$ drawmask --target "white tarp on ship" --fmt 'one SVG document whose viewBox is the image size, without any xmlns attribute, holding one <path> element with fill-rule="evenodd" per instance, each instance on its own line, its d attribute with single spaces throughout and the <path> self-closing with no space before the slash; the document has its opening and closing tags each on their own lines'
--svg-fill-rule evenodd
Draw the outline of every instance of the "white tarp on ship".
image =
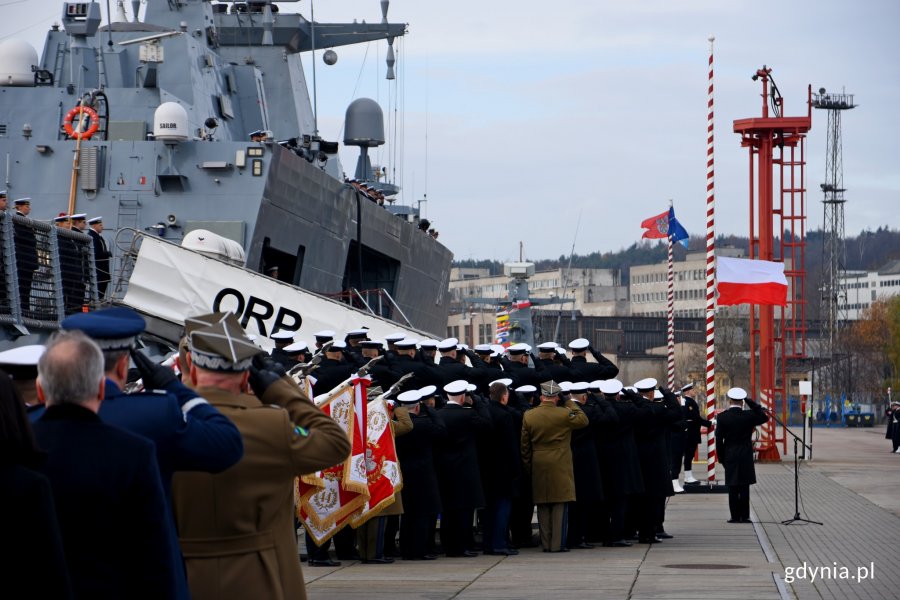
<svg viewBox="0 0 900 600">
<path fill-rule="evenodd" d="M 226 263 L 153 237 L 144 236 L 123 303 L 143 313 L 174 323 L 183 324 L 185 317 L 218 311 L 231 311 L 237 313 L 246 331 L 260 336 L 258 342 L 265 347 L 267 337 L 276 331 L 285 330 L 293 332 L 296 340 L 313 341 L 315 332 L 327 329 L 335 330 L 339 339 L 345 332 L 364 326 L 369 327 L 369 339 L 382 339 L 389 333 L 402 331 L 417 339 L 432 336 L 296 287 Z"/>
</svg>

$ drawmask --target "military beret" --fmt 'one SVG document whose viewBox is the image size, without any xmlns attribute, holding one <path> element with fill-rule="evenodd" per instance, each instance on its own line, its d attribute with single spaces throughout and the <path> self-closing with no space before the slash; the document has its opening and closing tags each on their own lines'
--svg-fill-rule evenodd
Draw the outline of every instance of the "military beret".
<svg viewBox="0 0 900 600">
<path fill-rule="evenodd" d="M 134 310 L 126 307 L 112 307 L 91 312 L 73 314 L 62 321 L 60 327 L 66 331 L 79 330 L 96 342 L 101 349 L 106 351 L 125 350 L 132 348 L 136 345 L 136 337 L 145 330 L 146 324 L 143 318 Z"/>
<path fill-rule="evenodd" d="M 540 384 L 541 395 L 548 397 L 558 396 L 563 390 L 561 388 L 555 381 L 551 380 Z"/>
</svg>

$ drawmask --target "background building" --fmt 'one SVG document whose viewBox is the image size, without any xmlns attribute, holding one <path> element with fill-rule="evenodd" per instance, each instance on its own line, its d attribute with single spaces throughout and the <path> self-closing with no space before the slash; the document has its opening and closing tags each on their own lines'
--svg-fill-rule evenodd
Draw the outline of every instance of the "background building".
<svg viewBox="0 0 900 600">
<path fill-rule="evenodd" d="M 865 309 L 869 308 L 874 300 L 890 297 L 900 294 L 900 260 L 894 260 L 889 262 L 877 271 L 847 271 L 840 280 L 840 311 L 842 316 L 849 320 L 858 320 Z"/>
</svg>

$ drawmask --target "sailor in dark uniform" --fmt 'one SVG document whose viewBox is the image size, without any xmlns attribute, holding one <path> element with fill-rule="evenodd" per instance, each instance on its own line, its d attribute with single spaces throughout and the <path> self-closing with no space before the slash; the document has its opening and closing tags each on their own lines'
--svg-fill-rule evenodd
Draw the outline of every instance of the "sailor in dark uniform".
<svg viewBox="0 0 900 600">
<path fill-rule="evenodd" d="M 270 335 L 270 339 L 273 340 L 274 346 L 270 354 L 272 359 L 286 369 L 297 363 L 283 350 L 294 343 L 294 333 L 286 330 L 280 330 Z"/>
<path fill-rule="evenodd" d="M 441 540 L 447 556 L 472 557 L 477 555 L 472 548 L 467 547 L 472 529 L 475 509 L 483 507 L 485 503 L 477 459 L 476 436 L 479 432 L 491 429 L 491 416 L 486 402 L 479 397 L 474 397 L 470 406 L 465 396 L 468 383 L 464 380 L 455 380 L 443 387 L 448 397 L 447 404 L 438 411 L 447 428 L 447 434 L 435 448 L 437 469 L 443 509 L 441 521 Z"/>
<path fill-rule="evenodd" d="M 420 340 L 419 345 L 419 352 L 416 357 L 419 360 L 428 364 L 434 364 L 436 355 L 438 342 L 435 340 L 427 339 L 425 340 Z"/>
<path fill-rule="evenodd" d="M 110 260 L 112 255 L 107 242 L 102 235 L 103 227 L 103 217 L 98 216 L 92 218 L 87 221 L 89 227 L 86 231 L 92 239 L 94 254 L 96 275 L 99 297 L 101 299 L 105 298 L 108 285 L 111 281 Z"/>
<path fill-rule="evenodd" d="M 573 353 L 570 363 L 570 370 L 577 374 L 576 379 L 589 382 L 597 380 L 605 380 L 615 378 L 619 371 L 618 367 L 606 358 L 599 352 L 595 351 L 588 340 L 584 338 L 579 338 L 569 343 L 568 347 Z M 586 355 L 589 351 L 596 362 L 587 362 Z"/>
<path fill-rule="evenodd" d="M 93 312 L 73 314 L 61 323 L 62 330 L 78 330 L 86 334 L 98 344 L 103 352 L 105 367 L 105 395 L 98 414 L 103 421 L 144 437 L 154 442 L 165 498 L 171 499 L 171 480 L 176 471 L 221 472 L 238 462 L 244 453 L 241 434 L 232 422 L 190 388 L 181 383 L 170 368 L 155 364 L 134 349 L 137 336 L 145 330 L 145 320 L 130 308 L 114 307 Z M 129 351 L 143 377 L 145 392 L 129 394 L 123 392 L 129 365 Z M 189 594 L 177 543 L 173 555 L 179 560 L 174 566 L 178 598 L 188 598 Z M 169 528 L 176 543 L 175 525 L 170 506 L 167 501 L 168 520 L 162 526 Z M 190 329 L 192 325 L 189 318 L 185 326 Z"/>
<path fill-rule="evenodd" d="M 325 359 L 321 361 L 314 373 L 316 381 L 313 387 L 314 395 L 326 394 L 346 380 L 357 370 L 356 366 L 346 361 L 343 355 L 346 344 L 341 341 L 334 341 L 331 346 L 325 353 Z"/>
<path fill-rule="evenodd" d="M 507 349 L 508 357 L 501 357 L 501 364 L 503 365 L 505 375 L 513 380 L 512 387 L 517 388 L 528 385 L 533 386 L 537 390 L 543 381 L 542 375 L 538 373 L 536 369 L 528 365 L 529 354 L 531 347 L 524 343 L 520 343 L 511 346 Z"/>
<path fill-rule="evenodd" d="M 571 549 L 588 549 L 594 546 L 588 542 L 588 528 L 591 516 L 599 510 L 603 499 L 603 484 L 595 440 L 599 428 L 606 424 L 617 421 L 617 417 L 608 403 L 600 404 L 588 397 L 589 384 L 585 382 L 574 382 L 569 389 L 571 398 L 588 418 L 588 427 L 572 431 L 570 440 L 575 488 L 575 501 L 569 504 L 569 516 L 567 536 L 567 547 Z"/>
<path fill-rule="evenodd" d="M 700 415 L 699 406 L 690 393 L 683 392 L 682 396 L 684 403 L 682 407 L 685 415 L 685 420 L 687 424 L 685 443 L 683 455 L 684 481 L 684 485 L 696 485 L 701 482 L 694 477 L 692 471 L 693 458 L 701 441 L 701 426 L 711 427 L 711 421 L 705 419 Z"/>
<path fill-rule="evenodd" d="M 37 242 L 34 230 L 30 224 L 14 222 L 13 226 L 16 257 L 16 267 L 19 289 L 20 306 L 24 316 L 32 316 L 31 303 L 31 294 L 35 272 L 38 268 Z M 21 217 L 28 218 L 31 210 L 31 199 L 26 197 L 14 201 L 16 215 Z"/>
<path fill-rule="evenodd" d="M 560 361 L 563 359 L 557 351 L 558 345 L 556 342 L 545 342 L 538 345 L 538 358 L 534 361 L 535 369 L 541 373 L 544 380 L 551 379 L 557 382 L 572 381 L 577 378 L 571 369 Z"/>
<path fill-rule="evenodd" d="M 598 430 L 596 440 L 598 455 L 604 486 L 604 500 L 599 533 L 605 547 L 627 547 L 632 545 L 625 539 L 625 523 L 626 505 L 630 499 L 643 492 L 643 482 L 634 432 L 637 421 L 650 415 L 649 411 L 638 406 L 628 397 L 621 394 L 623 387 L 622 383 L 615 379 L 596 382 L 598 390 L 604 396 L 602 400 L 609 403 L 617 417 L 615 424 Z"/>
<path fill-rule="evenodd" d="M 434 460 L 433 448 L 436 441 L 446 435 L 446 427 L 437 412 L 422 401 L 422 391 L 410 390 L 397 396 L 397 402 L 406 408 L 413 423 L 413 429 L 405 435 L 396 439 L 397 452 L 404 483 L 402 493 L 404 511 L 400 525 L 400 548 L 402 557 L 406 560 L 433 560 L 437 556 L 429 551 L 429 533 L 431 524 L 442 509 L 440 494 Z"/>
<path fill-rule="evenodd" d="M 715 432 L 717 454 L 725 470 L 725 481 L 729 488 L 730 523 L 750 523 L 749 486 L 756 483 L 755 471 L 753 459 L 753 447 L 752 436 L 756 427 L 767 422 L 769 418 L 761 406 L 748 397 L 747 393 L 744 389 L 735 387 L 728 390 L 727 395 L 730 402 L 730 407 L 718 415 Z M 749 410 L 742 410 L 742 403 L 746 403 Z"/>
</svg>

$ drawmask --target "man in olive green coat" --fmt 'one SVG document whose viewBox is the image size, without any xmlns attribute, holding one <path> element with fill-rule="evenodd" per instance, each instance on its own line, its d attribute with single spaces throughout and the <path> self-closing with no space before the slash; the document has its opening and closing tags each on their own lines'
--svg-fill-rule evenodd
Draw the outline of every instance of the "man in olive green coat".
<svg viewBox="0 0 900 600">
<path fill-rule="evenodd" d="M 565 547 L 568 502 L 575 501 L 575 487 L 571 448 L 571 431 L 588 426 L 588 416 L 570 399 L 562 406 L 558 406 L 557 402 L 561 389 L 554 380 L 541 384 L 541 405 L 524 413 L 522 431 L 521 451 L 525 470 L 531 475 L 534 501 L 538 507 L 538 518 L 542 548 L 546 552 L 561 552 L 568 551 Z"/>
<path fill-rule="evenodd" d="M 349 438 L 333 420 L 314 405 L 291 379 L 270 370 L 254 368 L 251 361 L 260 351 L 244 334 L 233 314 L 204 317 L 215 323 L 189 332 L 190 378 L 199 394 L 231 420 L 243 435 L 244 456 L 235 466 L 217 474 L 182 472 L 173 479 L 174 510 L 193 600 L 261 598 L 302 600 L 306 598 L 293 524 L 294 478 L 342 462 L 350 452 Z"/>
</svg>

